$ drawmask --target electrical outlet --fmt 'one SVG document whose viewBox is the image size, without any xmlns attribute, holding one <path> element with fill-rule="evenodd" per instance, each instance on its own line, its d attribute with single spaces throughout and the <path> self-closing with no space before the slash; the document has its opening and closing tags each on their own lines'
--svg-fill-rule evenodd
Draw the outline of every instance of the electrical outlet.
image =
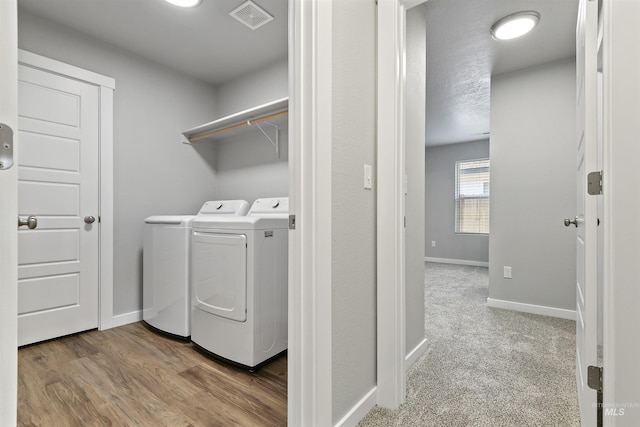
<svg viewBox="0 0 640 427">
<path fill-rule="evenodd" d="M 431 245 L 432 247 L 436 247 L 436 241 L 431 241 Z"/>
<path fill-rule="evenodd" d="M 504 266 L 504 278 L 512 279 L 512 267 L 510 266 Z"/>
</svg>

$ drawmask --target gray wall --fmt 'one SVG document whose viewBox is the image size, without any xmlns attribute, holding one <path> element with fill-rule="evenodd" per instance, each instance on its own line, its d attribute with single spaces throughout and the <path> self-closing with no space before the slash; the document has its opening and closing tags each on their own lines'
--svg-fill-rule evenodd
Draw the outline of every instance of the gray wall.
<svg viewBox="0 0 640 427">
<path fill-rule="evenodd" d="M 562 225 L 563 218 L 573 216 L 576 210 L 575 143 L 575 60 L 571 58 L 561 61 L 492 78 L 491 101 L 491 199 L 490 279 L 489 298 L 571 310 L 575 310 L 575 230 Z M 503 279 L 503 266 L 513 266 L 513 279 Z"/>
<path fill-rule="evenodd" d="M 424 159 L 426 99 L 426 21 L 423 7 L 416 7 L 407 11 L 406 30 L 407 34 L 406 75 L 405 137 L 406 145 L 405 159 L 407 179 L 407 193 L 405 197 L 406 220 L 405 239 L 405 284 L 406 330 L 406 353 L 410 352 L 425 339 L 424 273 L 425 199 L 425 166 Z"/>
<path fill-rule="evenodd" d="M 429 257 L 481 262 L 489 262 L 489 236 L 484 235 L 460 234 L 455 234 L 455 202 L 454 198 L 455 184 L 455 162 L 462 160 L 489 158 L 489 140 L 448 145 L 427 147 L 425 151 L 425 162 L 426 166 L 425 179 L 425 256 Z M 491 164 L 491 204 L 493 204 L 493 164 Z M 490 232 L 493 239 L 493 223 L 490 224 Z M 436 246 L 432 247 L 432 241 L 436 241 Z"/>
<path fill-rule="evenodd" d="M 332 92 L 332 256 L 332 413 L 334 424 L 376 385 L 376 195 L 375 190 L 363 190 L 363 164 L 371 164 L 375 172 L 376 130 L 376 4 L 369 0 L 333 1 Z"/>
<path fill-rule="evenodd" d="M 288 196 L 288 119 L 284 118 L 274 121 L 280 128 L 279 156 L 276 155 L 273 145 L 257 128 L 246 129 L 233 136 L 214 143 L 217 192 L 219 199 L 244 199 L 251 203 L 258 197 Z M 216 94 L 216 107 L 221 115 L 230 114 L 288 96 L 288 64 L 286 58 L 270 66 L 217 87 Z M 263 125 L 264 130 L 273 137 L 274 131 L 272 126 Z"/>
<path fill-rule="evenodd" d="M 116 86 L 114 97 L 114 277 L 114 315 L 140 310 L 142 302 L 142 265 L 141 260 L 144 218 L 153 214 L 195 213 L 205 200 L 213 198 L 217 192 L 213 166 L 213 147 L 204 147 L 199 151 L 181 143 L 181 131 L 211 120 L 215 113 L 214 103 L 215 93 L 213 88 L 104 43 L 35 17 L 21 13 L 19 17 L 19 47 L 32 52 L 115 78 Z"/>
</svg>

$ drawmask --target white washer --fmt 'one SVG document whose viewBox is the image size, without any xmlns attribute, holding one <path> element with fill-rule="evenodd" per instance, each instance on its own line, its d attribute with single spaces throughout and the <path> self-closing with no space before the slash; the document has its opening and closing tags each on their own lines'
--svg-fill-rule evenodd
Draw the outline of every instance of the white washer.
<svg viewBox="0 0 640 427">
<path fill-rule="evenodd" d="M 287 349 L 288 244 L 288 197 L 257 199 L 246 216 L 234 218 L 204 218 L 199 216 L 193 221 L 192 258 L 192 342 L 200 349 L 211 355 L 242 366 L 252 371 Z"/>
<path fill-rule="evenodd" d="M 177 338 L 188 339 L 191 333 L 191 303 L 189 283 L 189 275 L 191 240 L 191 224 L 196 215 L 166 215 L 148 217 L 145 221 L 143 258 L 143 320 L 155 330 L 171 335 Z M 245 200 L 226 200 L 224 201 L 207 201 L 198 212 L 199 217 L 208 216 L 232 216 L 245 215 L 250 207 Z"/>
</svg>

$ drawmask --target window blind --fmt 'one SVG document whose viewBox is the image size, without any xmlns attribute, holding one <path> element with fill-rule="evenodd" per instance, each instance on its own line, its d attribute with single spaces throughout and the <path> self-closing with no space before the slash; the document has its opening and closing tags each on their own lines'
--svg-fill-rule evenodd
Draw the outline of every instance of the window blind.
<svg viewBox="0 0 640 427">
<path fill-rule="evenodd" d="M 490 168 L 489 159 L 477 159 L 479 160 L 458 161 L 455 165 L 455 233 L 489 234 Z"/>
</svg>

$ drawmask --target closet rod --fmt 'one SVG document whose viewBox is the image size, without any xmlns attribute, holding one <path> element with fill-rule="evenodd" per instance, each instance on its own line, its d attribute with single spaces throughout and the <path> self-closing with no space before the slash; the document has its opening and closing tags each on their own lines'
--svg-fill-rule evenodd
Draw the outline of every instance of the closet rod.
<svg viewBox="0 0 640 427">
<path fill-rule="evenodd" d="M 199 135 L 188 138 L 188 142 L 195 142 L 200 140 L 245 127 L 258 123 L 278 118 L 284 116 L 288 114 L 288 110 L 284 110 L 279 112 L 270 114 L 233 125 L 220 129 Z"/>
</svg>

